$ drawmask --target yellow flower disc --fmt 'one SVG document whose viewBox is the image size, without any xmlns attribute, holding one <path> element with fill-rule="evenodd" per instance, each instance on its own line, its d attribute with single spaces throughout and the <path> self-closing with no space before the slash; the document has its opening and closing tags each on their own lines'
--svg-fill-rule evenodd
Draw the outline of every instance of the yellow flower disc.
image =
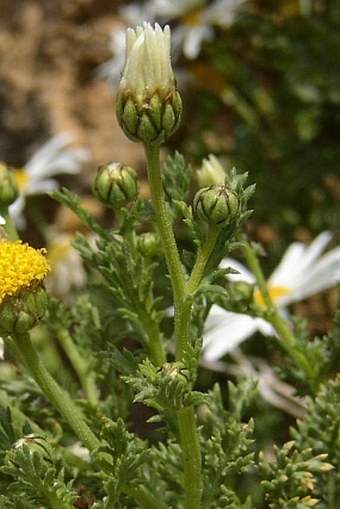
<svg viewBox="0 0 340 509">
<path fill-rule="evenodd" d="M 6 296 L 12 296 L 18 293 L 21 289 L 30 287 L 35 282 L 41 282 L 50 270 L 50 266 L 45 257 L 46 249 L 41 249 L 37 250 L 19 240 L 13 243 L 7 240 L 3 240 L 0 244 L 0 304 Z"/>
</svg>

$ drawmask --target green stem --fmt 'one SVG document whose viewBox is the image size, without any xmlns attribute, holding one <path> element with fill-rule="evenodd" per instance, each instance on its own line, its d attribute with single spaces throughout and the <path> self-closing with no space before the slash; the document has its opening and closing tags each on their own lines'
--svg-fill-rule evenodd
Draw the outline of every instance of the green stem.
<svg viewBox="0 0 340 509">
<path fill-rule="evenodd" d="M 180 259 L 173 230 L 169 218 L 161 176 L 161 169 L 159 156 L 160 146 L 158 143 L 150 143 L 144 145 L 147 162 L 148 174 L 152 202 L 155 212 L 155 217 L 156 225 L 158 229 L 172 284 L 174 299 L 174 311 L 176 347 L 176 358 L 181 360 L 189 337 L 190 323 L 187 319 L 186 313 L 183 317 L 184 304 L 186 297 L 186 283 L 183 268 Z"/>
<path fill-rule="evenodd" d="M 154 323 L 148 324 L 146 322 L 145 327 L 148 333 L 149 338 L 149 342 L 148 344 L 151 357 L 155 365 L 159 367 L 163 365 L 166 361 L 166 356 L 163 345 L 162 335 L 159 328 L 158 324 Z"/>
<path fill-rule="evenodd" d="M 0 214 L 4 219 L 6 222 L 4 226 L 4 228 L 10 240 L 13 242 L 19 239 L 19 236 L 12 218 L 10 214 L 9 215 L 8 207 L 0 206 Z"/>
<path fill-rule="evenodd" d="M 20 335 L 12 335 L 13 340 L 20 353 L 20 357 L 43 392 L 63 417 L 68 423 L 82 443 L 91 451 L 100 445 L 99 441 L 89 428 L 82 413 L 68 393 L 61 388 L 46 369 L 40 360 L 35 350 L 28 333 Z"/>
<path fill-rule="evenodd" d="M 268 311 L 266 318 L 272 325 L 278 334 L 286 351 L 294 361 L 296 365 L 306 373 L 311 383 L 314 378 L 314 370 L 302 352 L 296 349 L 296 340 L 290 328 L 284 318 L 279 313 L 269 294 L 265 277 L 257 257 L 249 243 L 246 241 L 242 241 L 242 250 L 248 265 L 250 269 L 253 273 L 257 281 L 258 287 Z"/>
<path fill-rule="evenodd" d="M 78 376 L 84 391 L 91 405 L 95 407 L 99 402 L 98 391 L 95 382 L 95 374 L 90 371 L 88 363 L 80 354 L 70 334 L 66 329 L 63 329 L 58 332 L 58 338 L 65 352 Z"/>
<path fill-rule="evenodd" d="M 185 496 L 185 509 L 198 509 L 202 506 L 200 505 L 201 497 L 202 486 L 201 477 L 201 455 L 200 448 L 196 426 L 196 419 L 193 407 L 186 407 L 178 411 L 178 421 L 181 440 L 184 471 L 184 481 L 186 489 Z"/>
<path fill-rule="evenodd" d="M 196 261 L 189 279 L 187 286 L 187 292 L 191 294 L 196 291 L 202 279 L 206 265 L 215 247 L 216 243 L 220 231 L 221 230 L 217 227 L 212 226 L 206 239 L 203 245 L 199 248 Z"/>
<path fill-rule="evenodd" d="M 176 344 L 176 360 L 181 361 L 184 357 L 185 351 L 190 340 L 190 324 L 191 302 L 183 267 L 181 263 L 173 230 L 169 218 L 162 181 L 159 155 L 160 144 L 144 144 L 146 156 L 151 197 L 155 213 L 155 219 L 172 284 L 174 303 L 174 324 Z M 188 407 L 178 411 L 178 419 L 180 440 L 183 456 L 185 499 L 185 509 L 199 509 L 201 496 L 201 455 L 196 424 L 194 407 Z M 189 288 L 190 293 L 199 282 L 204 270 L 206 254 L 204 257 L 200 256 Z"/>
</svg>

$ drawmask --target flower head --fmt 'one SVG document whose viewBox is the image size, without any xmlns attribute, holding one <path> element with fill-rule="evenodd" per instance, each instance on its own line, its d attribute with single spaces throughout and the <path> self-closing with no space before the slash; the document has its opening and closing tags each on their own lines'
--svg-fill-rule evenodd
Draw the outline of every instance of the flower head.
<svg viewBox="0 0 340 509">
<path fill-rule="evenodd" d="M 308 247 L 298 241 L 289 246 L 280 263 L 269 278 L 267 284 L 268 290 L 272 300 L 283 316 L 287 317 L 287 306 L 335 285 L 340 278 L 340 247 L 335 248 L 322 255 L 332 235 L 328 232 L 322 232 Z M 275 335 L 273 327 L 263 318 L 255 317 L 245 314 L 228 311 L 215 304 L 211 309 L 206 324 L 203 355 L 208 360 L 215 360 L 221 357 L 257 331 L 265 335 Z M 237 270 L 240 274 L 231 274 L 227 277 L 232 281 L 243 281 L 254 286 L 254 300 L 260 309 L 265 305 L 256 286 L 255 276 L 241 264 L 235 260 L 226 257 L 221 264 L 221 268 L 231 267 Z"/>
<path fill-rule="evenodd" d="M 0 241 L 0 305 L 5 298 L 17 295 L 20 290 L 29 288 L 33 283 L 41 283 L 50 270 L 49 265 L 44 255 L 46 250 L 42 249 L 37 250 L 27 244 L 23 244 L 20 240 L 13 243 L 7 240 Z"/>
<path fill-rule="evenodd" d="M 22 169 L 16 169 L 15 173 L 19 188 L 20 194 L 16 201 L 9 208 L 10 213 L 19 227 L 25 226 L 22 214 L 25 204 L 25 199 L 27 196 L 45 193 L 50 191 L 58 186 L 58 182 L 50 177 L 62 174 L 75 174 L 79 173 L 84 163 L 89 160 L 90 155 L 88 150 L 79 148 L 70 148 L 69 146 L 72 140 L 70 133 L 64 132 L 52 138 L 38 149 Z"/>
<path fill-rule="evenodd" d="M 49 271 L 50 267 L 44 256 L 45 249 L 36 250 L 27 244 L 23 244 L 20 240 L 13 243 L 7 240 L 2 240 L 0 244 L 0 335 L 9 335 L 15 333 L 23 334 L 32 328 L 45 312 L 47 304 L 47 298 L 43 286 L 43 280 Z"/>
<path fill-rule="evenodd" d="M 126 135 L 134 141 L 150 142 L 155 141 L 162 141 L 176 130 L 180 119 L 181 109 L 181 101 L 176 88 L 176 81 L 171 67 L 170 50 L 171 37 L 168 25 L 163 30 L 157 23 L 153 29 L 149 23 L 144 23 L 143 26 L 138 26 L 136 30 L 128 29 L 126 35 L 126 61 L 118 92 L 117 103 L 117 118 Z"/>
</svg>

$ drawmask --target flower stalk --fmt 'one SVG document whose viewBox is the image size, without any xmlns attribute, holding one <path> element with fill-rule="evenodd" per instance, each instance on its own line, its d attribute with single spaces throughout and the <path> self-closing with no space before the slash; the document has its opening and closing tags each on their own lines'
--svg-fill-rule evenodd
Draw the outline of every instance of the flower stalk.
<svg viewBox="0 0 340 509">
<path fill-rule="evenodd" d="M 296 349 L 296 340 L 290 328 L 284 318 L 282 318 L 269 293 L 263 272 L 257 257 L 248 241 L 242 240 L 242 251 L 249 267 L 253 273 L 256 279 L 258 287 L 267 310 L 266 320 L 272 325 L 279 336 L 285 349 L 297 366 L 305 372 L 310 381 L 311 385 L 313 385 L 314 371 L 307 359 L 302 353 Z"/>
<path fill-rule="evenodd" d="M 177 361 L 182 361 L 183 352 L 189 336 L 189 326 L 188 321 L 182 319 L 183 308 L 185 307 L 186 293 L 186 285 L 183 268 L 180 259 L 173 230 L 169 219 L 161 175 L 161 169 L 159 156 L 160 146 L 158 143 L 144 144 L 146 157 L 151 198 L 155 211 L 155 219 L 161 240 L 163 249 L 173 288 L 175 315 L 176 358 Z"/>
<path fill-rule="evenodd" d="M 67 392 L 62 389 L 47 370 L 41 361 L 32 343 L 28 333 L 22 334 L 12 334 L 12 339 L 18 351 L 21 359 L 42 391 L 68 423 L 81 442 L 91 451 L 92 451 L 100 445 L 100 442 L 90 429 L 86 423 L 85 418 L 81 411 L 76 405 Z"/>
<path fill-rule="evenodd" d="M 199 258 L 199 262 L 190 285 L 186 282 L 182 265 L 180 259 L 173 230 L 169 218 L 162 181 L 159 154 L 160 144 L 144 144 L 146 154 L 149 182 L 152 202 L 155 210 L 155 219 L 162 243 L 163 250 L 166 260 L 173 288 L 175 316 L 176 361 L 182 361 L 187 346 L 190 339 L 190 322 L 191 306 L 190 297 L 202 275 L 207 258 L 211 253 L 214 243 L 212 238 Z M 181 447 L 182 447 L 185 493 L 185 509 L 199 509 L 201 494 L 201 455 L 196 424 L 195 412 L 192 406 L 179 410 L 177 414 Z"/>
</svg>

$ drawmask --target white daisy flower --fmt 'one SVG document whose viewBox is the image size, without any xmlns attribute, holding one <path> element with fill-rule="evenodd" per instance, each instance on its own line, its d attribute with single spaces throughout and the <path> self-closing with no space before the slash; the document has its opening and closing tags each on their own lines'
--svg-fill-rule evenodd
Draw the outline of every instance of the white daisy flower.
<svg viewBox="0 0 340 509">
<path fill-rule="evenodd" d="M 0 226 L 2 226 L 6 224 L 6 220 L 3 218 L 4 217 L 0 215 Z"/>
<path fill-rule="evenodd" d="M 281 261 L 268 280 L 267 285 L 270 296 L 282 315 L 287 316 L 287 306 L 333 286 L 340 280 L 340 247 L 335 248 L 322 255 L 332 236 L 331 232 L 323 232 L 308 246 L 298 242 L 291 243 Z M 213 361 L 219 359 L 257 331 L 267 336 L 276 334 L 273 328 L 266 320 L 239 313 L 227 311 L 217 305 L 212 305 L 205 327 L 203 356 L 206 360 Z M 240 273 L 227 276 L 232 281 L 242 281 L 254 285 L 256 284 L 255 276 L 239 262 L 230 258 L 225 258 L 221 264 L 221 268 L 232 267 Z M 263 305 L 262 298 L 259 291 L 255 285 L 254 298 L 259 305 Z"/>
<path fill-rule="evenodd" d="M 165 22 L 175 20 L 179 21 L 178 25 L 172 29 L 172 41 L 175 55 L 180 53 L 180 49 L 186 58 L 192 60 L 197 58 L 201 50 L 202 44 L 206 41 L 212 40 L 214 36 L 214 27 L 218 26 L 226 28 L 232 25 L 236 14 L 244 0 L 216 0 L 210 4 L 206 5 L 207 1 L 199 0 L 155 0 L 155 16 Z"/>
<path fill-rule="evenodd" d="M 57 187 L 58 183 L 53 177 L 62 174 L 76 174 L 80 172 L 83 164 L 90 160 L 90 151 L 80 148 L 70 148 L 69 146 L 72 141 L 72 136 L 69 132 L 64 132 L 55 136 L 48 141 L 37 150 L 23 168 L 14 170 L 16 175 L 20 191 L 20 194 L 16 201 L 9 207 L 9 211 L 18 227 L 23 227 L 25 223 L 22 215 L 25 205 L 25 198 L 30 195 L 41 194 L 48 192 Z"/>
</svg>

